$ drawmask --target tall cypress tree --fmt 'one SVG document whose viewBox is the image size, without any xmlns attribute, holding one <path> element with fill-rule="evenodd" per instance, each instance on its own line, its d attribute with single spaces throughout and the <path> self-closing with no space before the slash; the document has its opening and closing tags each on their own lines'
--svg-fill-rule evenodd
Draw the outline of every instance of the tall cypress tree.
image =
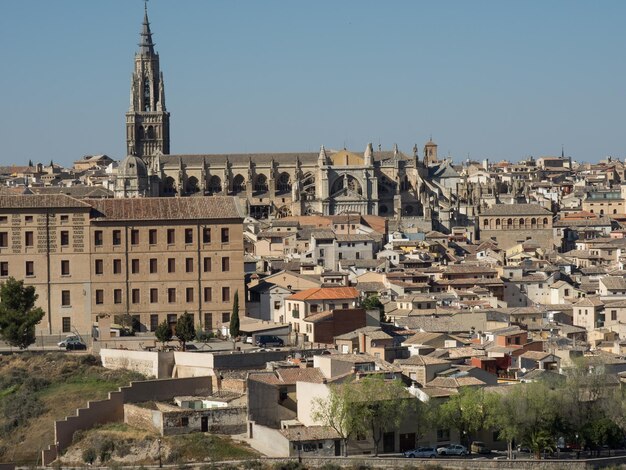
<svg viewBox="0 0 626 470">
<path fill-rule="evenodd" d="M 238 290 L 235 293 L 234 297 L 232 313 L 230 320 L 229 332 L 234 341 L 240 334 L 239 305 Z"/>
</svg>

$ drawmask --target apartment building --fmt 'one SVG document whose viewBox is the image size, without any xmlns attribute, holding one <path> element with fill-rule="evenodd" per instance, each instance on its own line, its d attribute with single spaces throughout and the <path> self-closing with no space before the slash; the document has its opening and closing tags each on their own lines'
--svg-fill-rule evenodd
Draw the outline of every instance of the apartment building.
<svg viewBox="0 0 626 470">
<path fill-rule="evenodd" d="M 36 287 L 39 297 L 37 303 L 47 314 L 38 327 L 38 332 L 45 334 L 76 332 L 89 335 L 98 316 L 110 316 L 113 321 L 129 314 L 139 331 L 153 331 L 163 319 L 173 324 L 184 311 L 193 314 L 197 324 L 207 329 L 217 329 L 230 319 L 235 292 L 239 291 L 240 311 L 245 312 L 243 257 L 242 212 L 235 198 L 156 198 L 79 200 L 64 195 L 0 196 L 0 281 L 12 276 Z"/>
</svg>

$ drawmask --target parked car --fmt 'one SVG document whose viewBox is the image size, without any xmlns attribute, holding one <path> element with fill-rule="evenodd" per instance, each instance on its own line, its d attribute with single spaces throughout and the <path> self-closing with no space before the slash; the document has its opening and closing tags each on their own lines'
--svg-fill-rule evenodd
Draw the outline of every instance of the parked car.
<svg viewBox="0 0 626 470">
<path fill-rule="evenodd" d="M 457 455 L 464 456 L 468 454 L 467 449 L 465 446 L 457 444 L 448 444 L 448 445 L 437 448 L 437 453 L 442 456 L 449 455 Z"/>
<path fill-rule="evenodd" d="M 268 347 L 280 347 L 284 346 L 284 340 L 279 337 L 271 335 L 258 335 L 256 338 L 256 345 L 263 348 Z"/>
<path fill-rule="evenodd" d="M 471 444 L 470 449 L 472 453 L 483 454 L 487 454 L 491 453 L 491 450 L 487 447 L 485 443 L 480 441 L 473 441 Z"/>
<path fill-rule="evenodd" d="M 66 339 L 58 343 L 58 346 L 67 350 L 86 350 L 87 348 L 86 344 L 77 336 L 68 336 Z"/>
<path fill-rule="evenodd" d="M 433 458 L 437 457 L 437 450 L 433 447 L 422 447 L 404 452 L 404 457 L 413 458 Z"/>
</svg>

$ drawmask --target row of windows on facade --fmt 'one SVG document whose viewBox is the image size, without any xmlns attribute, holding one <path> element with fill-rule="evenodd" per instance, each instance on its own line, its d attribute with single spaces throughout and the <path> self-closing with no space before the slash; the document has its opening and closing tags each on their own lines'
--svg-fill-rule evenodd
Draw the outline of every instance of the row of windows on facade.
<svg viewBox="0 0 626 470">
<path fill-rule="evenodd" d="M 60 265 L 60 272 L 62 276 L 67 276 L 71 275 L 70 260 L 61 260 Z M 25 261 L 25 276 L 30 277 L 35 276 L 35 265 L 34 261 Z M 154 274 L 158 273 L 158 258 L 150 258 L 148 263 L 149 273 Z M 130 263 L 130 270 L 131 274 L 140 274 L 140 259 L 132 259 Z M 95 274 L 100 275 L 104 274 L 104 259 L 96 259 L 94 268 Z M 212 257 L 203 257 L 203 272 L 212 272 Z M 230 272 L 230 257 L 221 257 L 221 272 Z M 176 258 L 167 258 L 167 273 L 176 273 Z M 185 273 L 194 273 L 194 258 L 185 258 Z M 122 259 L 113 259 L 113 274 L 122 274 Z M 0 264 L 0 277 L 5 277 L 9 276 L 9 262 L 3 261 Z"/>
<path fill-rule="evenodd" d="M 61 246 L 69 246 L 70 242 L 69 230 L 60 230 L 59 237 Z M 26 231 L 24 234 L 24 245 L 28 247 L 34 246 L 35 237 L 33 231 Z M 112 230 L 112 245 L 122 245 L 122 230 Z M 158 242 L 158 234 L 157 229 L 149 229 L 148 234 L 148 243 L 155 246 Z M 94 244 L 101 247 L 104 243 L 104 237 L 102 229 L 94 231 Z M 138 245 L 140 242 L 140 231 L 137 229 L 132 229 L 130 235 L 130 241 L 131 245 Z M 185 244 L 194 244 L 194 230 L 187 228 L 184 233 Z M 211 243 L 211 228 L 202 228 L 202 243 L 206 244 Z M 0 247 L 8 247 L 9 243 L 9 233 L 3 230 L 0 234 Z M 176 229 L 167 229 L 167 244 L 176 244 Z M 221 243 L 229 243 L 229 228 L 221 228 Z"/>
<path fill-rule="evenodd" d="M 27 247 L 34 247 L 35 237 L 33 231 L 25 231 L 24 234 L 24 245 Z M 70 236 L 68 230 L 63 230 L 59 232 L 60 246 L 69 246 L 70 242 Z M 0 248 L 4 248 L 8 247 L 9 243 L 9 233 L 3 230 L 0 234 Z"/>
<path fill-rule="evenodd" d="M 35 218 L 31 215 L 25 215 L 24 218 L 24 222 L 27 223 L 33 223 Z M 59 219 L 61 223 L 65 223 L 69 222 L 69 215 L 59 215 Z M 0 216 L 0 224 L 7 224 L 8 222 L 8 216 Z"/>
<path fill-rule="evenodd" d="M 549 224 L 548 218 L 543 218 L 543 222 L 541 219 L 531 218 L 530 220 L 530 224 L 527 223 L 528 219 L 521 218 L 517 219 L 510 218 L 508 219 L 495 219 L 495 227 L 513 227 L 529 225 L 532 227 L 541 227 Z M 491 220 L 486 218 L 483 222 L 483 227 L 489 227 L 492 225 Z"/>
<path fill-rule="evenodd" d="M 61 290 L 61 306 L 66 307 L 71 307 L 71 290 Z M 137 304 L 141 303 L 141 289 L 134 287 L 131 291 L 131 296 L 130 300 L 132 304 Z M 112 289 L 113 304 L 122 304 L 123 300 L 123 293 L 122 289 Z M 167 288 L 166 291 L 168 303 L 176 303 L 178 288 Z M 104 304 L 105 300 L 105 289 L 95 289 L 95 303 L 99 305 Z M 149 288 L 149 303 L 159 303 L 159 288 Z M 185 297 L 185 303 L 194 302 L 195 294 L 195 290 L 192 286 L 184 289 Z M 231 298 L 231 292 L 230 287 L 221 287 L 221 302 L 230 302 Z M 213 302 L 212 287 L 203 287 L 203 302 Z"/>
<path fill-rule="evenodd" d="M 202 315 L 204 319 L 204 330 L 211 330 L 213 321 L 213 312 L 204 312 Z M 153 332 L 157 329 L 159 322 L 159 314 L 151 314 L 149 321 L 149 330 Z M 71 317 L 62 317 L 62 333 L 68 333 L 72 331 L 71 322 Z M 167 323 L 173 326 L 176 324 L 178 318 L 177 314 L 167 314 Z M 222 323 L 228 323 L 230 320 L 230 312 L 224 312 L 220 314 Z M 142 324 L 141 323 L 140 315 L 131 315 L 134 321 L 138 325 Z"/>
<path fill-rule="evenodd" d="M 130 234 L 130 245 L 136 245 L 140 244 L 140 229 L 131 229 Z M 194 229 L 187 227 L 184 231 L 184 240 L 185 244 L 194 244 Z M 158 229 L 148 229 L 148 243 L 155 246 L 158 242 Z M 94 231 L 94 245 L 99 246 L 104 245 L 104 233 L 101 229 Z M 168 228 L 166 234 L 167 245 L 176 244 L 176 229 Z M 202 243 L 206 244 L 211 243 L 211 228 L 206 227 L 202 229 Z M 220 239 L 222 243 L 230 243 L 229 228 L 221 228 L 220 235 Z M 112 230 L 112 245 L 121 245 L 121 230 Z"/>
<path fill-rule="evenodd" d="M 150 258 L 148 261 L 148 273 L 153 274 L 158 273 L 159 258 Z M 139 259 L 130 259 L 130 274 L 140 274 L 141 271 L 140 266 L 141 264 Z M 212 257 L 203 257 L 202 264 L 203 272 L 212 272 Z M 177 258 L 167 258 L 167 273 L 176 273 L 176 266 Z M 194 273 L 194 258 L 187 257 L 184 261 L 186 273 Z M 104 274 L 104 259 L 95 259 L 95 274 Z M 113 274 L 120 274 L 122 271 L 122 259 L 113 259 Z M 226 272 L 230 271 L 230 257 L 221 257 L 221 271 Z"/>
</svg>

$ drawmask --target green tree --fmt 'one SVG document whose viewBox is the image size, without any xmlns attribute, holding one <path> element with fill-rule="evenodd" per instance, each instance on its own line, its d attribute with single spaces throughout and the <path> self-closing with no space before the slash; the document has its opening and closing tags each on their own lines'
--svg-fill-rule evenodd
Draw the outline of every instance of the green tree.
<svg viewBox="0 0 626 470">
<path fill-rule="evenodd" d="M 239 306 L 239 301 L 238 290 L 236 290 L 233 303 L 232 312 L 230 320 L 229 329 L 230 334 L 234 342 L 240 334 Z"/>
<path fill-rule="evenodd" d="M 409 401 L 407 413 L 415 417 L 413 426 L 416 434 L 416 447 L 419 447 L 420 440 L 425 437 L 428 431 L 437 426 L 436 416 L 437 406 L 433 401 L 423 402 L 417 398 Z"/>
<path fill-rule="evenodd" d="M 480 430 L 484 429 L 497 403 L 497 398 L 492 394 L 487 392 L 481 387 L 467 387 L 460 389 L 459 393 L 450 397 L 447 401 L 442 404 L 439 409 L 439 418 L 442 423 L 447 426 L 458 430 L 464 444 L 469 448 L 472 434 Z"/>
<path fill-rule="evenodd" d="M 194 323 L 193 316 L 186 311 L 178 319 L 176 325 L 176 336 L 181 346 L 182 351 L 186 351 L 186 343 L 193 340 L 195 338 L 196 334 Z"/>
<path fill-rule="evenodd" d="M 359 399 L 356 389 L 353 382 L 346 382 L 336 384 L 329 385 L 329 395 L 325 398 L 316 398 L 313 403 L 313 410 L 312 415 L 313 419 L 321 424 L 329 427 L 336 431 L 340 438 L 343 444 L 343 449 L 344 457 L 348 455 L 347 441 L 353 435 L 365 433 L 367 429 L 367 425 L 364 419 L 363 412 L 364 407 L 360 406 Z"/>
<path fill-rule="evenodd" d="M 172 330 L 170 326 L 167 321 L 168 320 L 163 320 L 163 322 L 159 323 L 155 331 L 155 336 L 164 346 L 166 342 L 168 342 L 172 339 L 173 335 Z"/>
<path fill-rule="evenodd" d="M 522 391 L 519 396 L 520 404 L 519 413 L 523 418 L 520 424 L 521 436 L 521 442 L 529 447 L 534 454 L 536 458 L 540 458 L 540 454 L 543 449 L 552 449 L 556 440 L 555 436 L 566 429 L 563 420 L 564 415 L 567 411 L 563 399 L 564 393 L 561 387 L 555 389 L 542 382 L 534 382 L 520 386 Z"/>
<path fill-rule="evenodd" d="M 44 315 L 44 311 L 40 308 L 35 308 L 34 306 L 38 296 L 35 291 L 35 286 L 29 286 L 25 287 L 23 281 L 18 281 L 11 277 L 0 285 L 0 337 L 12 346 L 18 347 L 23 350 L 35 342 L 36 338 L 35 333 L 35 326 L 40 322 Z"/>
<path fill-rule="evenodd" d="M 373 294 L 374 295 L 370 295 L 361 302 L 361 307 L 367 310 L 379 310 L 380 322 L 384 322 L 385 318 L 384 311 L 384 307 L 377 295 Z"/>
<path fill-rule="evenodd" d="M 376 376 L 365 378 L 356 384 L 358 415 L 363 417 L 364 422 L 368 426 L 373 438 L 375 447 L 375 455 L 378 457 L 379 445 L 385 431 L 394 430 L 398 427 L 408 411 L 409 401 L 413 401 L 400 380 L 385 380 L 381 377 Z"/>
<path fill-rule="evenodd" d="M 546 451 L 553 451 L 555 447 L 554 442 L 555 442 L 553 436 L 545 429 L 534 429 L 530 430 L 524 442 L 526 443 L 535 457 L 535 459 L 541 459 L 541 452 Z"/>
</svg>

